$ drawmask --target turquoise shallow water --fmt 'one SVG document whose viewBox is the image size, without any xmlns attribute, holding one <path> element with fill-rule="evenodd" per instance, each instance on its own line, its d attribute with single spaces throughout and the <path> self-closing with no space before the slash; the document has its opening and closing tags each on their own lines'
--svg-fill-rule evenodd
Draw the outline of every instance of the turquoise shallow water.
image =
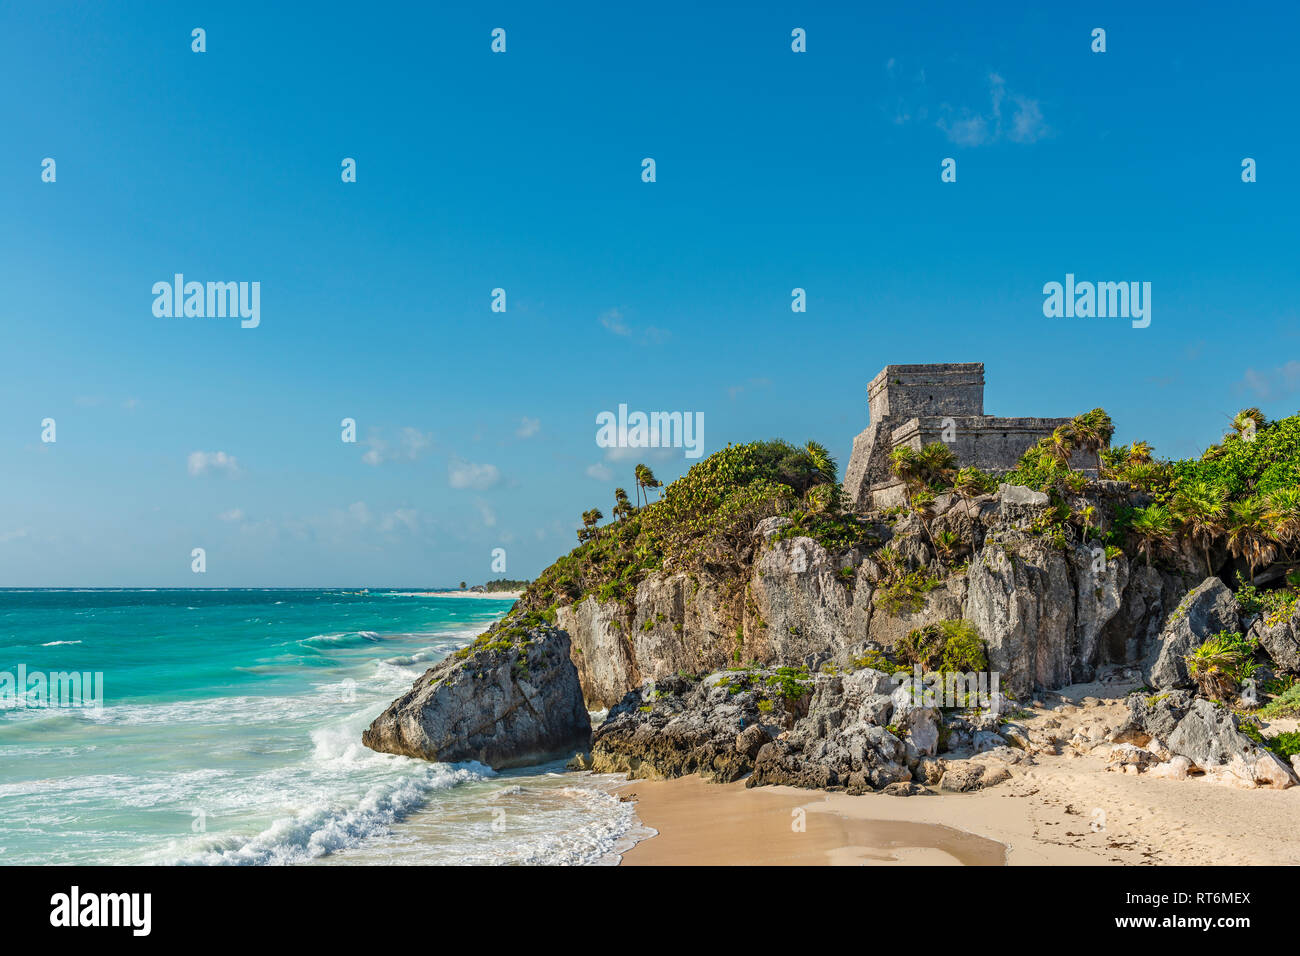
<svg viewBox="0 0 1300 956">
<path fill-rule="evenodd" d="M 445 598 L 391 590 L 361 594 L 316 590 L 0 590 L 0 863 L 192 863 L 197 864 L 594 862 L 606 859 L 636 827 L 633 810 L 612 797 L 613 779 L 559 773 L 551 767 L 499 775 L 477 764 L 445 765 L 374 753 L 360 745 L 360 731 L 422 672 L 506 612 L 509 601 Z M 102 673 L 103 706 L 59 707 L 29 696 L 27 707 L 6 706 L 4 674 L 16 681 L 21 666 L 30 675 L 73 672 Z"/>
</svg>

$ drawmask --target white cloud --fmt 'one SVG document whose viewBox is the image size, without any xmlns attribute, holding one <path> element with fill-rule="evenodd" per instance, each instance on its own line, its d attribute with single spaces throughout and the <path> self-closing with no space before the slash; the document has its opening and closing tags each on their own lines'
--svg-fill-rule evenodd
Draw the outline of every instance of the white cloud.
<svg viewBox="0 0 1300 956">
<path fill-rule="evenodd" d="M 188 456 L 187 465 L 189 474 L 195 477 L 210 473 L 223 472 L 232 478 L 240 475 L 240 469 L 236 458 L 223 451 L 208 452 L 200 451 L 194 451 Z"/>
<path fill-rule="evenodd" d="M 392 512 L 384 515 L 379 523 L 379 529 L 384 532 L 389 532 L 404 529 L 411 530 L 416 530 L 419 522 L 419 514 L 416 510 L 407 508 L 398 508 Z"/>
<path fill-rule="evenodd" d="M 945 132 L 951 142 L 963 146 L 980 146 L 1006 139 L 1018 143 L 1032 143 L 1046 136 L 1050 131 L 1045 122 L 1038 101 L 1008 90 L 1005 80 L 997 73 L 989 73 L 988 78 L 990 103 L 987 111 L 967 108 L 956 110 L 945 104 L 946 115 L 938 120 L 937 126 Z M 1004 104 L 1009 101 L 1012 107 L 1009 121 L 1004 118 Z"/>
<path fill-rule="evenodd" d="M 1249 391 L 1258 398 L 1266 401 L 1292 394 L 1300 390 L 1300 361 L 1291 360 L 1282 365 L 1271 369 L 1258 370 L 1252 367 L 1247 369 L 1240 381 L 1235 384 L 1236 391 Z"/>
<path fill-rule="evenodd" d="M 749 389 L 757 389 L 770 387 L 772 380 L 765 378 L 750 378 L 745 385 L 735 385 L 728 388 L 728 394 L 731 399 L 735 399 Z"/>
<path fill-rule="evenodd" d="M 239 508 L 234 508 L 218 514 L 218 520 L 230 523 L 243 521 L 245 517 L 243 510 Z"/>
<path fill-rule="evenodd" d="M 664 463 L 682 458 L 683 452 L 682 448 L 662 447 L 613 447 L 606 449 L 606 462 L 618 463 L 635 462 L 642 463 L 655 462 Z"/>
<path fill-rule="evenodd" d="M 612 480 L 614 476 L 614 472 L 607 465 L 600 463 L 596 463 L 587 467 L 586 472 L 588 476 L 597 480 L 606 482 Z"/>
<path fill-rule="evenodd" d="M 448 476 L 451 487 L 463 489 L 468 488 L 483 490 L 496 484 L 500 477 L 499 469 L 494 465 L 470 463 L 459 459 L 453 459 L 448 465 Z"/>
<path fill-rule="evenodd" d="M 371 434 L 361 443 L 368 448 L 362 455 L 362 462 L 375 467 L 385 462 L 417 460 L 433 448 L 432 434 L 408 426 L 401 429 L 396 441 L 390 441 L 377 434 Z"/>
<path fill-rule="evenodd" d="M 478 509 L 483 522 L 486 527 L 494 527 L 497 522 L 497 517 L 495 511 L 482 499 L 476 499 L 475 504 Z"/>
<path fill-rule="evenodd" d="M 540 420 L 525 416 L 521 420 L 520 424 L 515 433 L 518 438 L 529 438 L 536 434 L 540 429 Z"/>
<path fill-rule="evenodd" d="M 620 309 L 616 308 L 607 311 L 599 316 L 600 323 L 608 330 L 617 335 L 624 336 L 631 336 L 631 330 L 624 320 Z"/>
<path fill-rule="evenodd" d="M 651 325 L 639 330 L 626 321 L 620 308 L 613 308 L 600 315 L 599 322 L 610 332 L 621 337 L 634 338 L 640 344 L 659 344 L 671 338 L 671 332 Z"/>
</svg>

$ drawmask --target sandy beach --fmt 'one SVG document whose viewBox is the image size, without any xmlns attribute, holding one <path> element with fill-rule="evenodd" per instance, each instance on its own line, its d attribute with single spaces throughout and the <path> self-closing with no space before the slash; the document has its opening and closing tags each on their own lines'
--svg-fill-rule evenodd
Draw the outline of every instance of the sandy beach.
<svg viewBox="0 0 1300 956">
<path fill-rule="evenodd" d="M 745 788 L 744 781 L 723 785 L 708 783 L 696 776 L 668 781 L 632 781 L 619 792 L 634 799 L 641 822 L 659 833 L 625 852 L 621 865 L 1006 865 L 1295 864 L 1300 862 L 1300 836 L 1290 824 L 1300 813 L 1300 788 L 1243 790 L 1202 778 L 1162 779 L 1107 771 L 1101 755 L 1067 750 L 1061 754 L 1038 753 L 1035 764 L 1011 766 L 1012 780 L 982 792 L 899 797 L 881 794 L 851 795 L 777 787 Z M 1069 712 L 1041 710 L 1025 723 L 1066 718 L 1081 722 L 1096 718 L 1101 708 L 1121 706 L 1116 700 Z"/>
</svg>

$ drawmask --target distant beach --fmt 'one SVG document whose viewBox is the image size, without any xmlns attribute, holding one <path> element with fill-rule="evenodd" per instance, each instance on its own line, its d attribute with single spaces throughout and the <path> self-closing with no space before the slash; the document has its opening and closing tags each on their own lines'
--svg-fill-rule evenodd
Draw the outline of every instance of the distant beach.
<svg viewBox="0 0 1300 956">
<path fill-rule="evenodd" d="M 506 600 L 518 600 L 522 595 L 523 591 L 501 591 L 485 592 L 464 590 L 466 591 L 445 591 L 411 592 L 411 596 L 446 598 L 468 598 Z"/>
</svg>

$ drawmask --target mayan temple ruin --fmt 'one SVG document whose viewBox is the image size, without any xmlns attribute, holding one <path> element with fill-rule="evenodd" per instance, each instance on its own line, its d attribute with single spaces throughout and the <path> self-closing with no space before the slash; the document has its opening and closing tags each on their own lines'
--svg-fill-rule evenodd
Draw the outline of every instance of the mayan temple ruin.
<svg viewBox="0 0 1300 956">
<path fill-rule="evenodd" d="M 985 415 L 983 405 L 984 363 L 886 365 L 868 385 L 869 426 L 856 437 L 844 481 L 845 498 L 851 506 L 864 509 L 902 503 L 901 485 L 890 472 L 889 455 L 894 448 L 905 445 L 917 450 L 932 442 L 945 441 L 957 457 L 959 466 L 974 466 L 993 473 L 1014 467 L 1025 451 L 1071 419 L 1030 417 L 1002 418 Z M 1084 469 L 1096 469 L 1096 457 L 1077 450 L 1073 464 Z"/>
</svg>

